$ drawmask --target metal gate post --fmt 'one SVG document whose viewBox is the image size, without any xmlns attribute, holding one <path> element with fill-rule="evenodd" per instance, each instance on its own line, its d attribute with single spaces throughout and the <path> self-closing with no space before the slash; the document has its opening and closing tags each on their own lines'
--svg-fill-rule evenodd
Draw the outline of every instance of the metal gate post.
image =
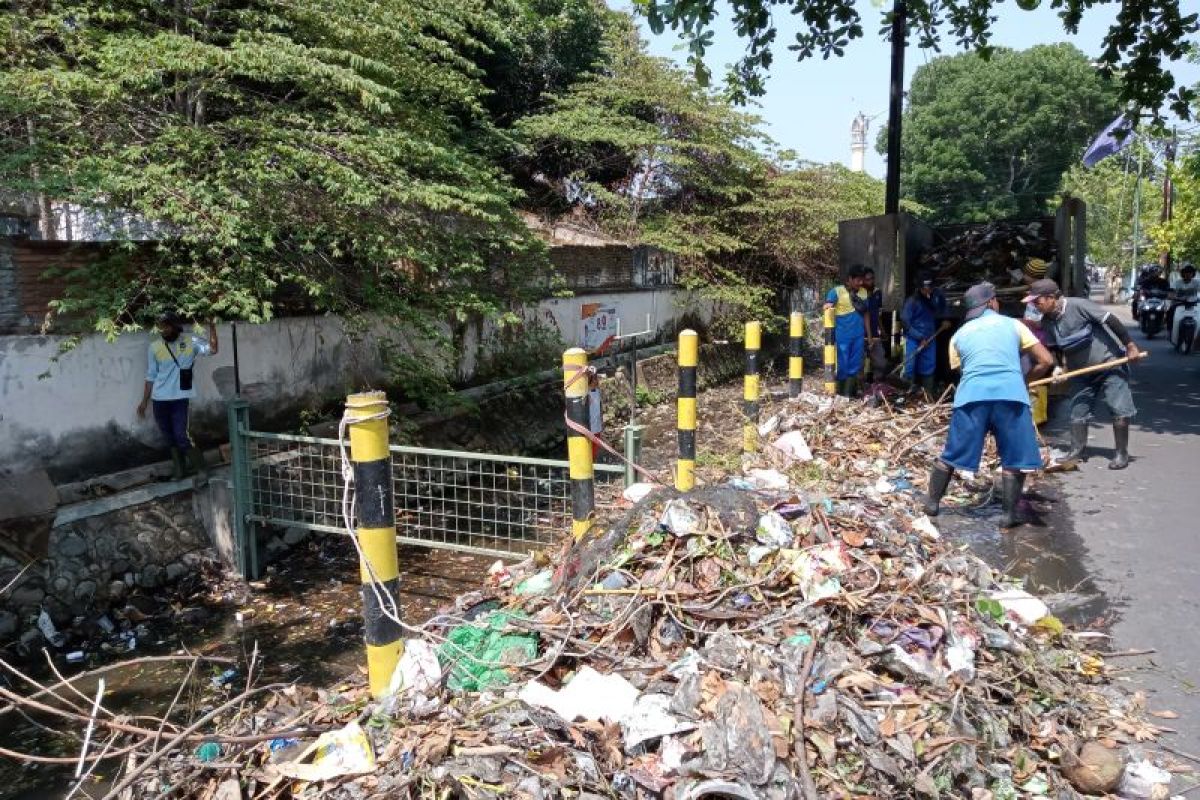
<svg viewBox="0 0 1200 800">
<path fill-rule="evenodd" d="M 229 402 L 227 408 L 233 488 L 233 516 L 235 540 L 235 555 L 239 572 L 245 580 L 258 578 L 257 524 L 251 521 L 252 505 L 250 455 L 245 432 L 249 430 L 249 403 L 244 399 L 236 398 Z"/>
</svg>

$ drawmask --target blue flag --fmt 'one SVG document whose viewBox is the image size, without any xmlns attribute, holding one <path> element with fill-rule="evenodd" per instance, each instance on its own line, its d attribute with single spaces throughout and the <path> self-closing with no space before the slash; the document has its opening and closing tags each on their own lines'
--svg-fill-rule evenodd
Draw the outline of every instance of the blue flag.
<svg viewBox="0 0 1200 800">
<path fill-rule="evenodd" d="M 1093 167 L 1102 160 L 1118 152 L 1134 140 L 1134 136 L 1128 122 L 1124 115 L 1120 115 L 1101 132 L 1087 149 L 1083 157 L 1083 164 L 1087 167 Z"/>
</svg>

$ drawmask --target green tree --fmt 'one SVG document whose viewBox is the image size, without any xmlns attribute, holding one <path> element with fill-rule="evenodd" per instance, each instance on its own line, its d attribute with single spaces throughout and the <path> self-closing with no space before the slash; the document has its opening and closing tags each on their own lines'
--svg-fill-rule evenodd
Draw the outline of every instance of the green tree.
<svg viewBox="0 0 1200 800">
<path fill-rule="evenodd" d="M 1167 64 L 1185 57 L 1189 48 L 1188 38 L 1200 30 L 1200 13 L 1181 14 L 1180 0 L 1051 0 L 1066 32 L 1075 33 L 1084 14 L 1094 6 L 1118 4 L 1116 18 L 1105 37 L 1098 63 L 1105 74 L 1120 74 L 1120 101 L 1159 114 L 1165 106 L 1186 119 L 1196 92 L 1194 87 L 1177 87 Z M 787 10 L 800 27 L 793 42 L 786 45 L 801 60 L 820 54 L 824 58 L 843 55 L 852 41 L 864 35 L 864 22 L 855 0 L 734 0 L 729 20 L 733 29 L 747 41 L 745 54 L 731 69 L 730 80 L 741 96 L 763 94 L 763 75 L 771 67 L 779 41 L 778 10 Z M 996 0 L 907 0 L 906 26 L 922 48 L 936 48 L 942 39 L 951 37 L 958 46 L 987 52 L 996 15 Z M 698 78 L 706 82 L 709 71 L 703 60 L 714 39 L 713 28 L 718 18 L 718 0 L 635 0 L 635 5 L 645 16 L 656 35 L 671 27 L 688 42 L 689 59 Z M 880 17 L 881 36 L 890 33 L 891 12 L 886 3 Z M 1035 9 L 1042 0 L 1017 0 L 1021 9 Z"/>
<path fill-rule="evenodd" d="M 0 165 L 0 184 L 18 195 L 45 195 L 92 209 L 130 212 L 155 227 L 158 248 L 149 256 L 113 260 L 82 275 L 62 310 L 87 315 L 99 329 L 113 332 L 153 307 L 176 306 L 189 313 L 255 320 L 271 316 L 276 299 L 291 292 L 329 309 L 381 309 L 427 325 L 450 310 L 460 313 L 494 310 L 539 262 L 540 250 L 512 209 L 519 196 L 486 154 L 504 146 L 485 108 L 486 89 L 474 57 L 487 50 L 484 41 L 502 39 L 503 20 L 480 3 L 441 3 L 434 0 L 290 0 L 64 0 L 10 4 L 0 17 Z"/>
<path fill-rule="evenodd" d="M 1157 174 L 1151 154 L 1142 145 L 1133 145 L 1118 156 L 1107 158 L 1089 169 L 1080 163 L 1074 164 L 1063 177 L 1061 193 L 1082 198 L 1087 203 L 1087 229 L 1088 255 L 1100 268 L 1127 271 L 1131 265 L 1131 248 L 1139 153 L 1142 161 L 1142 180 L 1138 193 L 1140 245 L 1145 257 L 1138 259 L 1144 262 L 1153 259 L 1155 252 L 1148 252 L 1146 237 L 1159 221 L 1162 206 L 1161 175 Z"/>
<path fill-rule="evenodd" d="M 1057 194 L 1063 173 L 1078 160 L 1087 142 L 1117 114 L 1116 95 L 1082 52 L 1068 44 L 1037 46 L 1024 51 L 998 50 L 987 60 L 973 53 L 937 58 L 915 71 L 903 120 L 901 185 L 902 195 L 931 209 L 934 222 L 978 221 L 998 217 L 1042 215 L 1049 199 Z M 877 147 L 886 150 L 886 129 L 882 131 Z"/>
<path fill-rule="evenodd" d="M 1191 152 L 1180 159 L 1172 171 L 1172 180 L 1175 190 L 1172 218 L 1169 222 L 1153 226 L 1151 234 L 1154 241 L 1161 250 L 1170 252 L 1176 261 L 1200 262 L 1200 152 Z"/>
</svg>

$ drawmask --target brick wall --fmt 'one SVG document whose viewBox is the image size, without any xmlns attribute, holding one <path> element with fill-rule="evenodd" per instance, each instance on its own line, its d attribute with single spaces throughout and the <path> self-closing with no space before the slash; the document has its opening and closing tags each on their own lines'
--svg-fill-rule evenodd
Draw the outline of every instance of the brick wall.
<svg viewBox="0 0 1200 800">
<path fill-rule="evenodd" d="M 75 268 L 88 263 L 103 253 L 103 245 L 92 243 L 79 243 L 32 241 L 23 237 L 0 238 L 0 334 L 34 333 L 39 330 L 49 309 L 49 303 L 62 297 L 66 283 L 64 277 L 47 275 L 48 271 Z"/>
</svg>

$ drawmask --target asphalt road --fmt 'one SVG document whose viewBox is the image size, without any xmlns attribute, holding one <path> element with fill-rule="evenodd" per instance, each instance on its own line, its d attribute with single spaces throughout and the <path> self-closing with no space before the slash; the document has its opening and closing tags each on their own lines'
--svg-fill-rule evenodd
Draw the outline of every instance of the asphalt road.
<svg viewBox="0 0 1200 800">
<path fill-rule="evenodd" d="M 1042 536 L 1048 549 L 1081 568 L 1090 589 L 1100 592 L 1111 626 L 1113 650 L 1154 649 L 1152 657 L 1113 660 L 1122 667 L 1135 668 L 1129 683 L 1147 692 L 1149 709 L 1176 711 L 1181 718 L 1163 723 L 1180 731 L 1165 740 L 1171 747 L 1200 755 L 1200 507 L 1200 353 L 1185 357 L 1174 352 L 1161 334 L 1151 342 L 1131 327 L 1135 341 L 1152 355 L 1134 369 L 1133 391 L 1139 412 L 1131 430 L 1131 466 L 1123 472 L 1106 469 L 1113 436 L 1105 413 L 1092 423 L 1090 458 L 1078 471 L 1061 476 L 1062 495 Z M 1127 307 L 1111 307 L 1128 325 L 1133 326 Z"/>
</svg>

